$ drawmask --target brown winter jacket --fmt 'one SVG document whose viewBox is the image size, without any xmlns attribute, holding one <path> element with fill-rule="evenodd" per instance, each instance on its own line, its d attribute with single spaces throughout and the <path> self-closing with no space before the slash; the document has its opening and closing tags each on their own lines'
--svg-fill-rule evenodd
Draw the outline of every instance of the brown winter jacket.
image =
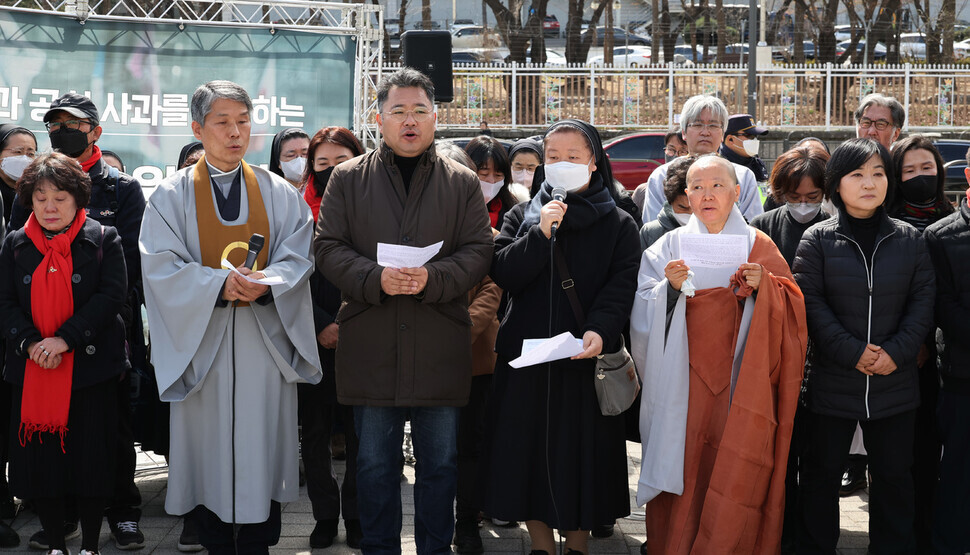
<svg viewBox="0 0 970 555">
<path fill-rule="evenodd" d="M 497 356 L 494 349 L 499 325 L 497 314 L 500 305 L 503 291 L 487 276 L 469 292 L 469 313 L 472 323 L 472 376 L 484 375 L 493 373 Z"/>
<path fill-rule="evenodd" d="M 487 274 L 493 251 L 490 223 L 477 176 L 464 166 L 436 155 L 433 144 L 421 157 L 407 193 L 392 151 L 383 142 L 380 148 L 335 167 L 322 200 L 314 248 L 317 267 L 343 294 L 337 320 L 340 326 L 336 363 L 337 401 L 350 405 L 393 406 L 462 406 L 467 402 L 471 377 L 471 322 L 468 312 L 468 293 Z M 424 247 L 443 240 L 441 251 L 427 264 L 428 286 L 417 296 L 386 296 L 381 287 L 381 267 L 376 264 L 377 242 Z"/>
</svg>

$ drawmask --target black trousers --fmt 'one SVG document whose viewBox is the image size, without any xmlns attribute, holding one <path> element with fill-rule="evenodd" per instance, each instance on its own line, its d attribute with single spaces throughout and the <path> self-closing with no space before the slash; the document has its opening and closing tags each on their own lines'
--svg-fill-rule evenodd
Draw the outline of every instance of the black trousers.
<svg viewBox="0 0 970 555">
<path fill-rule="evenodd" d="M 870 524 L 869 537 L 869 553 L 874 555 L 915 553 L 916 547 L 914 529 L 914 497 L 912 477 L 912 466 L 915 410 L 875 420 L 861 421 L 872 480 L 869 487 Z M 799 498 L 800 522 L 796 540 L 798 554 L 835 554 L 840 532 L 838 492 L 857 420 L 817 414 L 809 410 L 806 414 L 805 443 L 802 460 Z"/>
<path fill-rule="evenodd" d="M 962 555 L 970 550 L 970 502 L 970 419 L 970 395 L 964 395 L 948 392 L 945 386 L 940 393 L 938 407 L 939 421 L 943 445 L 943 455 L 940 468 L 940 479 L 933 520 L 933 545 L 937 553 L 944 555 Z"/>
<path fill-rule="evenodd" d="M 208 550 L 210 555 L 264 555 L 269 553 L 269 547 L 278 543 L 281 531 L 281 506 L 279 502 L 271 501 L 269 518 L 264 523 L 235 525 L 235 539 L 234 537 L 234 524 L 221 521 L 217 515 L 205 507 L 200 505 L 194 510 L 195 516 L 200 525 L 199 536 L 201 544 Z"/>
<path fill-rule="evenodd" d="M 782 553 L 795 551 L 795 538 L 797 534 L 799 517 L 798 502 L 801 459 L 803 453 L 805 440 L 804 428 L 808 410 L 800 404 L 796 408 L 794 419 L 785 483 L 786 496 L 785 501 L 782 540 Z"/>
<path fill-rule="evenodd" d="M 327 384 L 322 383 L 314 385 L 300 383 L 298 387 L 298 410 L 302 427 L 301 450 L 305 468 L 308 496 L 311 502 L 314 519 L 318 521 L 336 519 L 342 514 L 345 520 L 359 520 L 357 497 L 357 459 L 359 444 L 355 430 L 353 408 L 336 403 L 333 393 L 327 390 Z M 342 424 L 346 439 L 346 467 L 343 483 L 339 488 L 333 467 L 330 439 L 338 416 Z"/>
<path fill-rule="evenodd" d="M 482 508 L 482 502 L 479 490 L 481 486 L 479 475 L 479 459 L 483 450 L 486 421 L 486 408 L 492 385 L 492 374 L 473 376 L 468 404 L 461 408 L 459 415 L 457 446 L 457 467 L 458 471 L 456 517 L 457 521 L 477 521 L 479 512 Z"/>
<path fill-rule="evenodd" d="M 130 368 L 125 374 L 118 387 L 118 427 L 116 465 L 116 479 L 113 495 L 109 500 L 109 504 L 105 511 L 105 516 L 110 523 L 115 523 L 127 521 L 139 521 L 141 516 L 140 506 L 142 501 L 140 492 L 134 480 L 136 465 L 136 456 L 132 420 L 130 373 Z"/>
<path fill-rule="evenodd" d="M 941 442 L 937 417 L 937 409 L 940 387 L 935 355 L 920 370 L 920 391 L 921 403 L 916 412 L 913 463 L 913 473 L 915 512 L 915 528 L 918 547 L 921 552 L 931 552 L 931 540 L 933 524 L 933 514 L 939 477 L 941 452 Z"/>
<path fill-rule="evenodd" d="M 59 549 L 66 553 L 64 525 L 67 520 L 65 498 L 36 498 L 32 500 L 35 506 L 43 528 L 47 534 L 50 549 Z M 81 548 L 91 551 L 98 551 L 99 537 L 104 512 L 105 498 L 79 497 L 74 499 L 72 505 L 74 510 L 78 512 L 82 534 Z"/>
</svg>

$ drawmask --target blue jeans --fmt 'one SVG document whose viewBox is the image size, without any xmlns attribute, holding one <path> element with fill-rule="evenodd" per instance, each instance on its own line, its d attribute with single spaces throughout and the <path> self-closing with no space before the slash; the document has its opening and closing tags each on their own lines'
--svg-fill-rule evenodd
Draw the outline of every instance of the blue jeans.
<svg viewBox="0 0 970 555">
<path fill-rule="evenodd" d="M 363 536 L 361 547 L 363 553 L 400 553 L 402 524 L 401 479 L 402 446 L 405 419 L 410 417 L 412 441 L 416 460 L 416 482 L 414 488 L 416 549 L 419 554 L 450 553 L 454 526 L 454 505 L 457 486 L 457 432 L 459 407 L 389 407 L 355 406 L 355 424 L 359 440 L 357 479 L 358 505 Z"/>
</svg>

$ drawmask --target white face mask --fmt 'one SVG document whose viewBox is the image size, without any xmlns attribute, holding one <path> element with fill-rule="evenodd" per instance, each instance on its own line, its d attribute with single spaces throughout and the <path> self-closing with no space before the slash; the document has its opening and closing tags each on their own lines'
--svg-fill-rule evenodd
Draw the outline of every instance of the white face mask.
<svg viewBox="0 0 970 555">
<path fill-rule="evenodd" d="M 822 203 L 787 203 L 789 212 L 796 221 L 803 224 L 810 222 L 820 211 Z"/>
<path fill-rule="evenodd" d="M 280 162 L 280 166 L 286 179 L 290 181 L 297 182 L 301 180 L 306 166 L 307 159 L 304 157 L 298 157 L 285 162 Z"/>
<path fill-rule="evenodd" d="M 33 160 L 32 158 L 26 155 L 21 155 L 19 156 L 13 156 L 5 158 L 0 162 L 0 169 L 13 180 L 19 180 L 25 169 Z"/>
<path fill-rule="evenodd" d="M 520 170 L 516 170 L 512 169 L 512 181 L 521 185 L 525 186 L 527 188 L 531 188 L 533 180 L 534 171 L 530 171 L 526 169 Z"/>
<path fill-rule="evenodd" d="M 497 196 L 504 185 L 504 179 L 493 183 L 480 179 L 480 185 L 486 203 L 488 203 Z"/>
<path fill-rule="evenodd" d="M 566 161 L 563 161 L 544 166 L 546 180 L 553 188 L 562 187 L 567 192 L 574 192 L 580 189 L 588 183 L 590 179 L 591 172 L 589 168 L 589 164 L 579 164 Z"/>
<path fill-rule="evenodd" d="M 681 226 L 685 226 L 689 221 L 692 214 L 674 213 L 674 216 L 676 220 Z"/>
<path fill-rule="evenodd" d="M 758 155 L 759 151 L 759 147 L 760 143 L 758 139 L 750 139 L 742 141 L 742 145 L 748 156 L 753 157 Z"/>
</svg>

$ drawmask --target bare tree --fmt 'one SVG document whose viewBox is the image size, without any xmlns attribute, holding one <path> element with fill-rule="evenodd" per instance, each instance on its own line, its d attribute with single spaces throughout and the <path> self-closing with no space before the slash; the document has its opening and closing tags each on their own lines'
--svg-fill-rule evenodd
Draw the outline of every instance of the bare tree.
<svg viewBox="0 0 970 555">
<path fill-rule="evenodd" d="M 432 22 L 431 17 L 431 0 L 422 0 L 422 28 L 425 30 L 431 30 L 431 26 Z"/>
<path fill-rule="evenodd" d="M 718 60 L 724 60 L 726 52 L 727 30 L 726 20 L 723 7 L 723 0 L 716 0 L 715 7 L 717 30 L 717 48 L 716 55 Z"/>
<path fill-rule="evenodd" d="M 930 12 L 930 0 L 914 0 L 913 3 L 920 21 L 925 38 L 927 62 L 935 64 L 953 62 L 953 41 L 955 14 L 955 0 L 943 0 L 935 21 Z"/>
<path fill-rule="evenodd" d="M 599 0 L 607 5 L 605 12 L 606 16 L 605 21 L 605 33 L 603 46 L 604 60 L 604 64 L 613 64 L 614 37 L 614 33 L 613 29 L 614 25 L 613 11 L 612 4 L 613 0 Z"/>
<path fill-rule="evenodd" d="M 589 32 L 581 35 L 582 18 L 586 5 L 586 0 L 569 0 L 568 9 L 568 18 L 566 28 L 566 50 L 565 55 L 568 63 L 585 63 L 589 49 L 597 35 L 596 28 L 608 2 L 602 0 L 594 10 L 589 22 Z"/>
<path fill-rule="evenodd" d="M 548 0 L 537 0 L 532 3 L 530 14 L 524 22 L 521 16 L 525 0 L 508 0 L 506 5 L 500 0 L 485 0 L 495 16 L 499 35 L 510 51 L 508 60 L 524 64 L 527 59 L 527 50 L 531 43 L 531 58 L 534 63 L 545 63 L 545 55 L 544 39 L 542 31 L 542 22 L 545 17 Z"/>
<path fill-rule="evenodd" d="M 407 8 L 408 0 L 400 0 L 399 13 L 398 12 L 399 26 L 399 34 L 403 34 L 405 31 L 405 21 L 407 13 Z"/>
</svg>

